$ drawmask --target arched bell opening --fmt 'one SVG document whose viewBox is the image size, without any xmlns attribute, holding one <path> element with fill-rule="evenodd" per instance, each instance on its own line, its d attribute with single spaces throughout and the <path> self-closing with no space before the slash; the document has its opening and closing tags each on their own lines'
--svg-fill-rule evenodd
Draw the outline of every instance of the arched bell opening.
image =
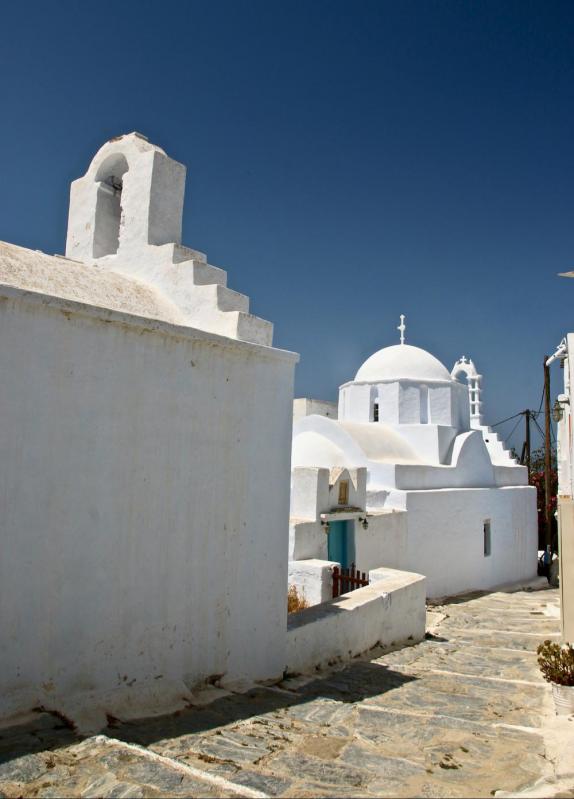
<svg viewBox="0 0 574 799">
<path fill-rule="evenodd" d="M 129 168 L 126 158 L 120 154 L 115 154 L 110 156 L 102 163 L 97 172 L 96 181 L 98 185 L 96 202 L 95 225 L 93 244 L 93 257 L 97 258 L 117 253 L 119 245 L 119 240 L 122 210 L 123 177 Z"/>
<path fill-rule="evenodd" d="M 467 373 L 464 369 L 460 369 L 451 375 L 457 382 L 462 384 L 466 386 L 468 385 L 469 379 Z"/>
</svg>

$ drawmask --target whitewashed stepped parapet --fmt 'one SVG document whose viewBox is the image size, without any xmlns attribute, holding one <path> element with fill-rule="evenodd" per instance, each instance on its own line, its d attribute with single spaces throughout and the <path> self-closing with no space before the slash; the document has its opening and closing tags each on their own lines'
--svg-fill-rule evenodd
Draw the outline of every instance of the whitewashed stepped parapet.
<svg viewBox="0 0 574 799">
<path fill-rule="evenodd" d="M 180 245 L 186 168 L 167 156 L 162 149 L 149 143 L 141 134 L 133 133 L 108 141 L 95 155 L 85 175 L 73 182 L 71 188 L 66 257 L 87 264 L 96 265 L 149 286 L 178 308 L 181 316 L 180 323 L 225 336 L 266 346 L 272 346 L 273 324 L 249 313 L 249 298 L 227 287 L 226 271 L 208 264 L 205 254 Z"/>
<path fill-rule="evenodd" d="M 453 379 L 460 381 L 461 374 L 466 379 L 468 388 L 470 415 L 470 427 L 481 432 L 486 446 L 493 463 L 504 466 L 518 465 L 518 461 L 513 457 L 501 438 L 491 427 L 484 424 L 482 411 L 483 405 L 481 398 L 483 377 L 477 372 L 474 362 L 463 355 L 454 365 L 451 374 Z"/>
<path fill-rule="evenodd" d="M 492 459 L 493 463 L 503 466 L 510 466 L 519 464 L 517 459 L 513 458 L 510 451 L 506 446 L 503 440 L 500 436 L 492 427 L 485 425 L 481 425 L 476 428 L 482 433 L 486 446 Z"/>
</svg>

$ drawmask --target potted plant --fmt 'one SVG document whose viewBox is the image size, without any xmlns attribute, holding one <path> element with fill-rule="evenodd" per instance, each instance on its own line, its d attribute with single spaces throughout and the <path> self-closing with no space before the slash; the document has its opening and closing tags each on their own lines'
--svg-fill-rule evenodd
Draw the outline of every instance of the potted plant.
<svg viewBox="0 0 574 799">
<path fill-rule="evenodd" d="M 537 648 L 538 662 L 545 680 L 551 683 L 556 713 L 560 715 L 574 714 L 574 647 L 569 643 L 561 644 L 547 640 Z"/>
</svg>

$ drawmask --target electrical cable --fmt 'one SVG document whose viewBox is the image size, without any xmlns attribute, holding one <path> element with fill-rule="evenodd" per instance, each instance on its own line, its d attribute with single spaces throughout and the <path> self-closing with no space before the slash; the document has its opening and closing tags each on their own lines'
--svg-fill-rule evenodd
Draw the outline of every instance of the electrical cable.
<svg viewBox="0 0 574 799">
<path fill-rule="evenodd" d="M 511 432 L 508 436 L 505 437 L 505 442 L 509 442 L 512 437 L 512 436 L 520 423 L 521 419 L 518 419 Z M 522 415 L 521 413 L 520 416 Z"/>
<path fill-rule="evenodd" d="M 543 388 L 539 405 L 539 408 L 537 412 L 537 415 L 541 413 L 543 403 L 544 395 L 544 388 Z"/>
<path fill-rule="evenodd" d="M 522 416 L 524 412 L 519 412 L 517 413 L 512 416 L 502 420 L 490 426 L 494 428 L 495 427 L 506 422 L 511 420 L 517 417 L 518 416 Z"/>
</svg>

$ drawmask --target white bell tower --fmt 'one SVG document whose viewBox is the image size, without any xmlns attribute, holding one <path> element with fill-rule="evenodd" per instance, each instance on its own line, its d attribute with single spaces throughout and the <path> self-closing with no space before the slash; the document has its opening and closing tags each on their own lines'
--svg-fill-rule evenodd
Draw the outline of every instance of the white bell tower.
<svg viewBox="0 0 574 799">
<path fill-rule="evenodd" d="M 186 170 L 183 165 L 168 157 L 160 147 L 149 143 L 146 137 L 136 132 L 112 139 L 102 146 L 93 159 L 85 175 L 71 184 L 66 256 L 72 259 L 87 262 L 118 254 L 123 259 L 142 254 L 149 246 L 181 243 L 181 234 Z"/>
</svg>

